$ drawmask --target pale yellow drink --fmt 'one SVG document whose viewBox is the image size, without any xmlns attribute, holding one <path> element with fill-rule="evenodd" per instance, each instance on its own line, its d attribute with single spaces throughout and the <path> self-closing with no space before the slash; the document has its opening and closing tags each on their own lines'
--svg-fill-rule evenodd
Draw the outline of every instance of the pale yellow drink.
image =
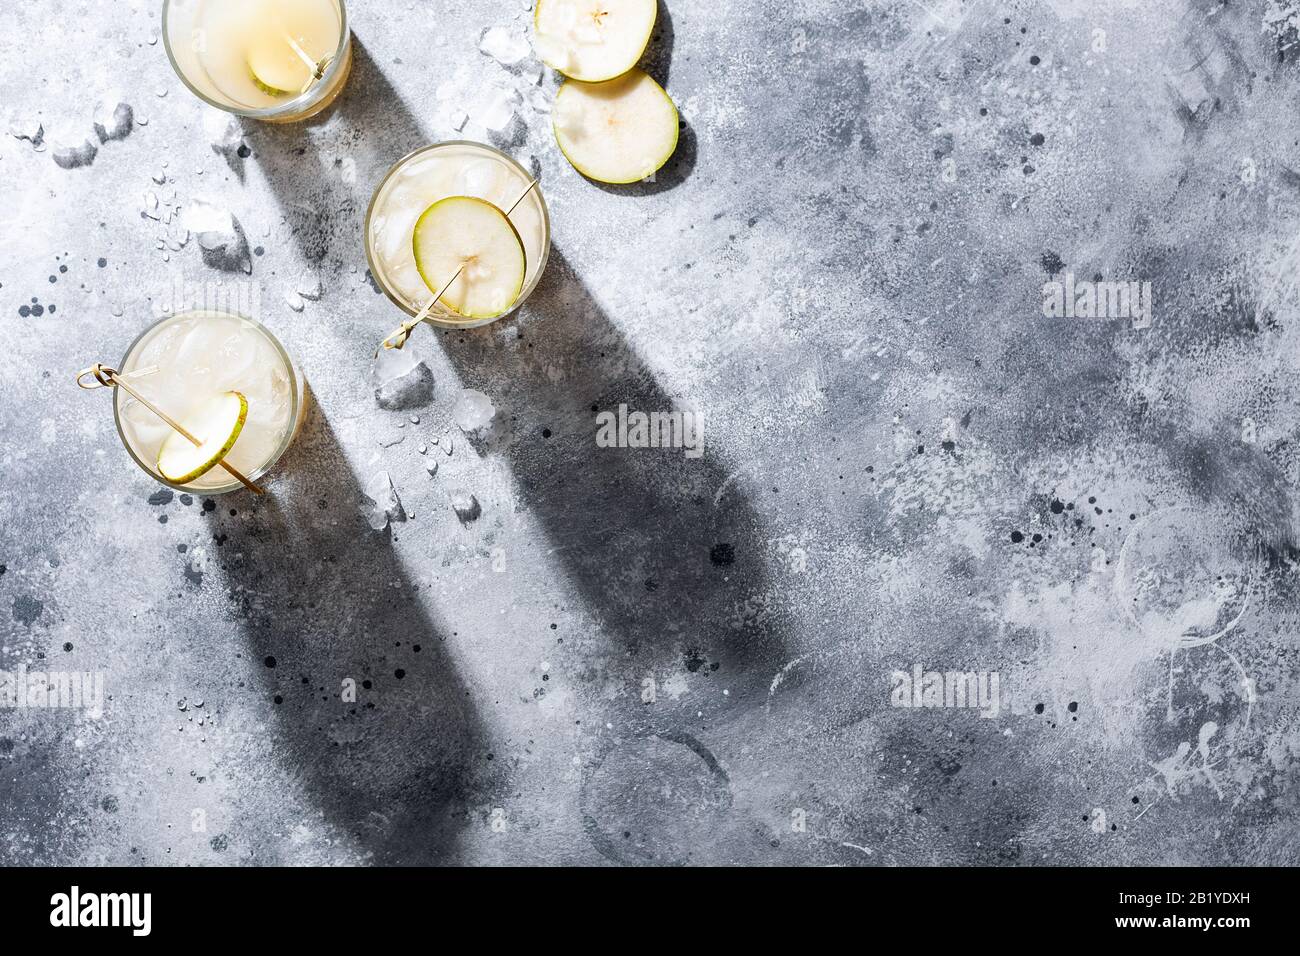
<svg viewBox="0 0 1300 956">
<path fill-rule="evenodd" d="M 247 420 L 225 461 L 254 481 L 271 467 L 289 445 L 304 415 L 304 380 L 279 342 L 259 323 L 230 313 L 197 309 L 162 320 L 144 332 L 129 349 L 118 370 L 134 390 L 182 424 L 211 396 L 226 391 L 242 392 L 248 403 Z M 115 389 L 115 412 L 121 441 L 137 462 L 156 479 L 168 483 L 158 475 L 157 458 L 162 442 L 172 433 L 169 426 L 122 388 Z M 208 494 L 235 490 L 243 486 L 219 466 L 180 488 Z"/>
<path fill-rule="evenodd" d="M 323 108 L 340 92 L 350 67 L 351 52 L 344 9 L 340 0 L 169 0 L 164 9 L 165 35 L 168 52 L 179 75 L 193 91 L 212 104 L 229 111 L 269 120 L 301 119 Z"/>
<path fill-rule="evenodd" d="M 523 196 L 508 217 L 520 236 L 525 255 L 525 273 L 520 295 L 506 312 L 489 320 L 464 319 L 439 303 L 430 318 L 439 324 L 465 327 L 496 320 L 517 309 L 534 289 L 545 267 L 550 248 L 549 219 L 540 185 L 526 192 L 533 179 L 519 164 L 491 146 L 466 141 L 453 141 L 426 147 L 402 159 L 389 172 L 372 199 L 366 222 L 366 247 L 372 275 L 391 300 L 413 317 L 422 310 L 433 295 L 416 266 L 412 235 L 418 218 L 435 202 L 453 196 L 470 196 L 488 201 L 504 212 Z"/>
</svg>

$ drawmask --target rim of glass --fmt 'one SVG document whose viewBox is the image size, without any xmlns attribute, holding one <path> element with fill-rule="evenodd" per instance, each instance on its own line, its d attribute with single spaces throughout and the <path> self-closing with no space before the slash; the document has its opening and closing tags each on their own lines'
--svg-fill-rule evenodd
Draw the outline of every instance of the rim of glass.
<svg viewBox="0 0 1300 956">
<path fill-rule="evenodd" d="M 372 246 L 370 225 L 378 199 L 391 178 L 406 164 L 422 154 L 448 147 L 469 146 L 485 150 L 498 156 L 520 173 L 527 183 L 535 178 L 517 160 L 491 145 L 471 140 L 447 140 L 417 148 L 396 161 L 376 187 L 366 212 L 364 227 L 364 240 L 367 262 L 370 272 L 388 299 L 409 316 L 413 317 L 420 313 L 411 307 L 391 288 L 384 271 L 377 262 Z M 551 227 L 548 207 L 539 180 L 538 186 L 534 191 L 541 206 L 544 240 L 538 268 L 531 281 L 521 291 L 514 304 L 505 312 L 493 318 L 460 321 L 432 311 L 426 319 L 441 327 L 462 329 L 480 327 L 507 318 L 520 308 L 538 285 L 548 263 L 551 246 Z"/>
<path fill-rule="evenodd" d="M 127 373 L 127 361 L 145 338 L 160 327 L 194 314 L 215 314 L 242 319 L 256 326 L 277 351 L 290 375 L 292 410 L 289 427 L 277 448 L 264 464 L 246 474 L 250 481 L 255 481 L 269 472 L 289 448 L 296 435 L 305 400 L 302 387 L 303 381 L 292 358 L 277 337 L 261 322 L 237 312 L 217 309 L 187 309 L 153 322 L 137 335 L 127 348 L 119 365 L 120 372 Z M 166 479 L 140 458 L 125 434 L 121 416 L 120 391 L 115 389 L 113 399 L 115 425 L 122 445 L 137 465 L 156 481 L 178 491 L 202 496 L 224 494 L 244 487 L 238 480 L 231 478 L 230 484 L 202 488 L 174 483 Z"/>
<path fill-rule="evenodd" d="M 318 97 L 319 91 L 329 89 L 330 83 L 347 59 L 345 53 L 350 45 L 351 36 L 348 15 L 344 0 L 334 0 L 340 13 L 341 23 L 340 40 L 333 59 L 318 83 L 289 101 L 278 106 L 260 109 L 235 106 L 218 102 L 196 88 L 185 75 L 173 54 L 168 26 L 168 17 L 173 0 L 163 0 L 162 25 L 162 35 L 164 48 L 173 71 L 191 93 L 207 104 L 222 111 L 254 119 L 270 119 L 301 112 L 309 108 Z"/>
</svg>

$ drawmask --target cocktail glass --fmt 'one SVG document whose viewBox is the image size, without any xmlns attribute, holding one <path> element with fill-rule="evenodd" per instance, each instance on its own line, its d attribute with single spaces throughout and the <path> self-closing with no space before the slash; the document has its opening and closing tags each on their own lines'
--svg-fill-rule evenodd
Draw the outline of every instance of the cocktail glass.
<svg viewBox="0 0 1300 956">
<path fill-rule="evenodd" d="M 365 230 L 366 252 L 372 276 L 390 300 L 413 318 L 423 310 L 436 291 L 429 288 L 416 267 L 412 234 L 418 218 L 435 202 L 453 196 L 470 196 L 486 200 L 506 212 L 519 235 L 525 254 L 525 275 L 519 295 L 507 310 L 489 319 L 468 319 L 437 303 L 426 320 L 439 326 L 459 328 L 476 327 L 501 319 L 517 310 L 534 290 L 546 266 L 550 249 L 550 217 L 539 185 L 528 190 L 534 179 L 519 163 L 490 146 L 469 141 L 449 141 L 417 149 L 397 162 L 378 185 L 367 212 Z"/>
<path fill-rule="evenodd" d="M 195 408 L 218 392 L 239 391 L 248 401 L 247 421 L 224 461 L 254 481 L 269 471 L 289 447 L 305 416 L 305 381 L 281 343 L 260 323 L 232 313 L 199 309 L 164 318 L 144 331 L 128 349 L 117 371 L 134 389 L 174 419 L 184 422 Z M 160 476 L 157 465 L 158 451 L 172 429 L 122 387 L 114 390 L 115 419 L 121 441 L 134 460 L 157 481 L 183 491 L 212 495 L 240 489 L 243 485 L 222 467 L 215 467 L 188 484 L 178 485 Z"/>
<path fill-rule="evenodd" d="M 305 119 L 324 109 L 341 93 L 352 65 L 351 36 L 343 0 L 164 0 L 162 33 L 167 54 L 178 76 L 195 95 L 214 107 L 249 118 L 272 122 L 289 122 Z"/>
</svg>

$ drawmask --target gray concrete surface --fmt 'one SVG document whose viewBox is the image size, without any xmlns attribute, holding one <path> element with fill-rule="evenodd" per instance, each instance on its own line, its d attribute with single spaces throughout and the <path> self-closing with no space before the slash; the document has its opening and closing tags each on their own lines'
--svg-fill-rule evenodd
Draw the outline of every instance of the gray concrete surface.
<svg viewBox="0 0 1300 956">
<path fill-rule="evenodd" d="M 244 125 L 248 156 L 225 161 L 204 137 L 202 107 L 172 75 L 158 37 L 160 3 L 81 2 L 3 6 L 0 33 L 25 55 L 0 59 L 3 119 L 90 132 L 93 104 L 115 86 L 135 109 L 136 127 L 77 169 L 8 132 L 0 139 L 0 477 L 0 669 L 102 673 L 104 709 L 0 709 L 0 863 L 206 864 L 529 863 L 961 864 L 1298 863 L 1297 568 L 1300 9 L 1290 0 L 1237 2 L 671 1 L 647 59 L 688 123 L 678 156 L 655 184 L 616 189 L 585 182 L 559 156 L 545 114 L 524 105 L 498 144 L 539 171 L 554 221 L 554 255 L 540 289 L 518 317 L 470 334 L 415 333 L 436 387 L 416 413 L 378 408 L 367 382 L 371 351 L 399 316 L 366 280 L 361 224 L 374 184 L 411 147 L 454 136 L 448 114 L 528 81 L 475 49 L 485 26 L 527 24 L 524 2 L 355 3 L 356 72 L 338 105 L 306 126 Z M 316 405 L 263 499 L 166 496 L 121 450 L 105 393 L 79 392 L 71 375 L 94 360 L 116 361 L 172 281 L 231 280 L 203 262 L 195 245 L 158 249 L 165 225 L 140 215 L 145 192 L 181 204 L 202 195 L 230 206 L 248 234 L 264 320 L 301 361 Z M 705 450 L 596 448 L 595 410 L 694 408 L 705 417 Z M 1044 282 L 1150 282 L 1151 318 L 1044 316 Z M 894 691 L 913 670 L 983 674 L 984 712 Z M 357 512 L 358 488 L 386 468 L 412 518 L 375 534 Z M 461 387 L 481 388 L 500 409 L 491 434 L 469 442 L 449 417 Z M 325 294 L 294 313 L 283 299 L 306 268 L 320 271 Z M 456 442 L 433 479 L 416 447 L 437 434 Z M 448 504 L 453 488 L 472 490 L 483 514 L 462 525 Z"/>
</svg>

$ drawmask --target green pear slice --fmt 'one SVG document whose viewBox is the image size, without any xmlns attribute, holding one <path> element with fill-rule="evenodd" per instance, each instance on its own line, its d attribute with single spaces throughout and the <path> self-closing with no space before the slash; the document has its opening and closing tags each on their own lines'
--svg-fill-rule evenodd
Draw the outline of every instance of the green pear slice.
<svg viewBox="0 0 1300 956">
<path fill-rule="evenodd" d="M 535 13 L 535 47 L 540 58 L 548 65 L 569 77 L 588 82 L 599 82 L 620 76 L 635 65 L 642 55 L 650 39 L 657 17 L 657 0 L 538 0 Z"/>
<path fill-rule="evenodd" d="M 172 483 L 183 485 L 195 480 L 217 465 L 230 451 L 241 432 L 247 418 L 248 406 L 246 398 L 240 392 L 231 391 L 217 394 L 203 402 L 179 424 L 200 442 L 197 446 L 178 432 L 171 430 L 158 451 L 157 465 L 159 474 Z"/>
<path fill-rule="evenodd" d="M 278 97 L 298 94 L 311 75 L 304 61 L 288 43 L 273 34 L 269 33 L 250 44 L 246 52 L 246 62 L 255 84 L 268 95 Z"/>
<path fill-rule="evenodd" d="M 250 62 L 249 69 L 249 75 L 254 85 L 262 92 L 269 96 L 278 98 L 291 95 L 290 91 L 276 88 L 265 83 L 253 69 Z"/>
<path fill-rule="evenodd" d="M 435 202 L 420 216 L 413 229 L 413 249 L 416 266 L 425 283 L 434 294 L 443 289 L 460 268 L 460 274 L 441 297 L 441 303 L 459 315 L 473 319 L 490 319 L 506 313 L 519 297 L 526 273 L 526 254 L 518 232 L 505 214 L 493 204 L 477 197 L 455 196 Z"/>
<path fill-rule="evenodd" d="M 661 86 L 643 71 L 634 68 L 621 77 L 601 83 L 588 83 L 569 80 L 557 92 L 553 109 L 553 126 L 558 145 L 569 162 L 583 175 L 605 183 L 622 184 L 649 179 L 671 157 L 677 146 L 679 133 L 679 119 L 676 107 Z"/>
</svg>

